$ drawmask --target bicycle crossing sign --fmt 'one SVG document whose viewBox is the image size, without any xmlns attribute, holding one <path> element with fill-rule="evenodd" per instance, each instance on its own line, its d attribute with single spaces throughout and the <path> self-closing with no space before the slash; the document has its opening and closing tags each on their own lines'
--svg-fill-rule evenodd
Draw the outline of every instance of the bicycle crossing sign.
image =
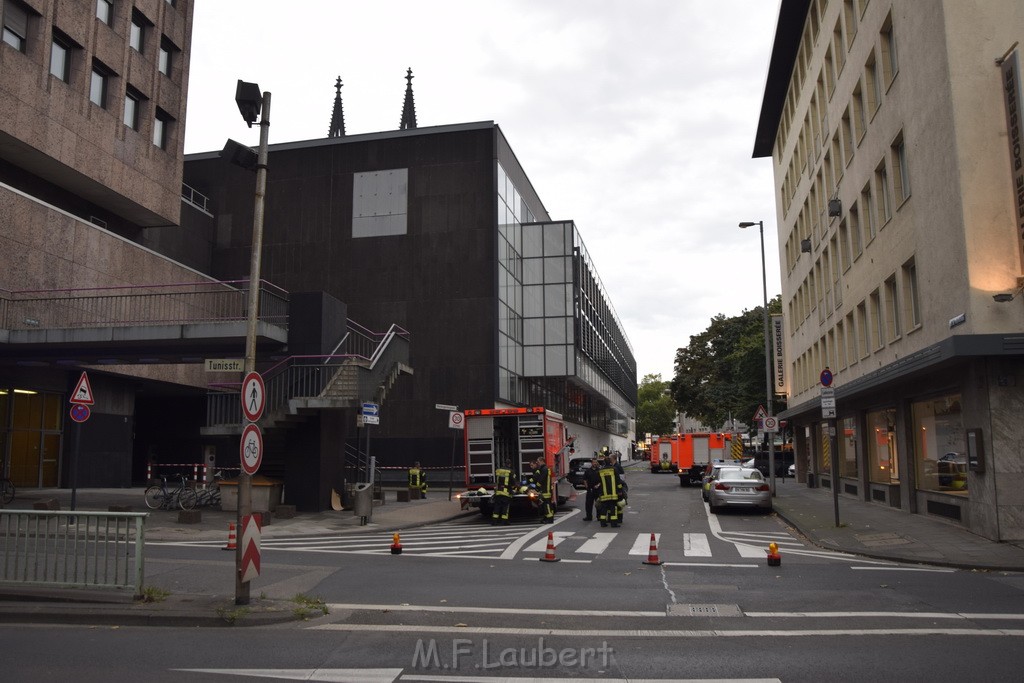
<svg viewBox="0 0 1024 683">
<path fill-rule="evenodd" d="M 246 474 L 255 475 L 261 464 L 263 452 L 263 438 L 260 428 L 255 424 L 248 424 L 243 430 L 240 446 L 240 455 L 241 467 Z"/>
</svg>

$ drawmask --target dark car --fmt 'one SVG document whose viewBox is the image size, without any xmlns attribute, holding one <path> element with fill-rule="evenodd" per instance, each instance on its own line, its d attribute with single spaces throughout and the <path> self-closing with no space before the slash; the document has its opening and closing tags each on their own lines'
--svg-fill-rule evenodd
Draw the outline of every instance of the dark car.
<svg viewBox="0 0 1024 683">
<path fill-rule="evenodd" d="M 585 479 L 585 473 L 591 466 L 591 458 L 574 458 L 569 460 L 566 478 L 572 486 L 576 489 L 582 490 L 586 488 Z"/>
</svg>

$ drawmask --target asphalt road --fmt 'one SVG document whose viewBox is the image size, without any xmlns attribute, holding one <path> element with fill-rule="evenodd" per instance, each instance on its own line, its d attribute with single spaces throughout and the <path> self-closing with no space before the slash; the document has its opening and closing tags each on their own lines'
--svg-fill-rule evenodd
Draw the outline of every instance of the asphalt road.
<svg viewBox="0 0 1024 683">
<path fill-rule="evenodd" d="M 574 509 L 562 510 L 554 526 L 525 521 L 495 529 L 476 516 L 403 532 L 403 554 L 390 554 L 391 535 L 341 533 L 278 539 L 264 547 L 263 570 L 251 592 L 272 597 L 316 596 L 330 605 L 327 616 L 270 627 L 207 629 L 54 626 L 2 627 L 6 680 L 171 680 L 224 681 L 276 679 L 340 681 L 543 679 L 659 680 L 718 679 L 805 681 L 842 680 L 1015 680 L 1024 666 L 1024 574 L 962 571 L 895 564 L 824 551 L 801 540 L 775 516 L 744 512 L 709 515 L 696 489 L 680 489 L 677 478 L 638 471 L 629 474 L 630 503 L 622 528 L 603 529 Z M 147 580 L 171 591 L 233 593 L 233 555 L 212 544 L 151 545 L 147 555 Z M 781 566 L 768 567 L 764 553 L 769 541 L 780 544 Z M 557 562 L 542 562 L 550 531 Z M 652 532 L 660 565 L 648 564 Z"/>
</svg>

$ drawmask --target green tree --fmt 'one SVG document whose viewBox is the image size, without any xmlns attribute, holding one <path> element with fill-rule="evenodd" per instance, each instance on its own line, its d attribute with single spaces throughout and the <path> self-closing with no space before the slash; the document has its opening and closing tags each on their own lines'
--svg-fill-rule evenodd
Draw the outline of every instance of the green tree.
<svg viewBox="0 0 1024 683">
<path fill-rule="evenodd" d="M 757 307 L 730 318 L 720 314 L 711 319 L 711 325 L 699 334 L 692 336 L 688 346 L 677 350 L 671 393 L 678 408 L 690 416 L 715 427 L 726 424 L 730 418 L 742 423 L 750 424 L 757 407 L 766 401 L 763 307 Z M 781 297 L 777 297 L 769 303 L 769 313 L 781 312 Z M 776 399 L 775 413 L 785 406 L 783 399 Z"/>
<path fill-rule="evenodd" d="M 662 380 L 661 374 L 647 374 L 643 378 L 638 386 L 638 399 L 636 413 L 637 417 L 636 428 L 637 439 L 642 440 L 647 433 L 662 435 L 671 433 L 676 415 L 676 407 L 671 395 L 669 382 Z"/>
</svg>

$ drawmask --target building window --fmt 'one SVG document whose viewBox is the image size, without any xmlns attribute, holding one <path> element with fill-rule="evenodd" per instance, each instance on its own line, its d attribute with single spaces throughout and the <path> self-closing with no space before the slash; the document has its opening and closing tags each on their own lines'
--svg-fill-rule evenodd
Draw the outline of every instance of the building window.
<svg viewBox="0 0 1024 683">
<path fill-rule="evenodd" d="M 968 491 L 968 481 L 965 432 L 963 427 L 961 397 L 958 393 L 913 403 L 911 407 L 914 431 L 914 459 L 919 490 L 936 491 L 966 496 Z"/>
<path fill-rule="evenodd" d="M 847 49 L 851 49 L 858 29 L 857 14 L 854 5 L 854 0 L 845 0 L 844 5 L 845 24 L 847 44 Z"/>
<path fill-rule="evenodd" d="M 902 266 L 902 275 L 903 293 L 902 302 L 905 309 L 904 314 L 905 320 L 909 321 L 911 328 L 918 328 L 922 323 L 918 285 L 918 280 L 915 261 L 912 259 Z"/>
<path fill-rule="evenodd" d="M 858 205 L 855 203 L 850 207 L 849 214 L 849 225 L 851 240 L 851 247 L 852 259 L 855 261 L 861 254 L 863 250 L 863 244 Z"/>
<path fill-rule="evenodd" d="M 884 323 L 884 315 L 880 293 L 877 288 L 869 295 L 871 314 L 871 335 L 872 349 L 876 351 L 882 348 L 885 340 Z"/>
<path fill-rule="evenodd" d="M 865 71 L 866 83 L 865 92 L 867 109 L 870 116 L 873 116 L 877 111 L 880 105 L 882 95 L 881 84 L 878 71 L 878 66 L 874 51 L 872 51 L 867 62 Z"/>
<path fill-rule="evenodd" d="M 896 200 L 900 205 L 910 197 L 910 192 L 909 169 L 907 159 L 905 140 L 904 142 L 902 132 L 892 144 L 891 151 L 892 166 L 894 171 L 894 192 Z"/>
<path fill-rule="evenodd" d="M 847 362 L 851 366 L 859 361 L 856 332 L 854 312 L 847 314 L 845 326 L 847 355 Z"/>
<path fill-rule="evenodd" d="M 854 151 L 854 133 L 850 115 L 850 110 L 848 106 L 844 111 L 841 122 L 844 159 L 845 164 L 848 166 L 852 160 Z"/>
<path fill-rule="evenodd" d="M 859 358 L 864 359 L 869 355 L 868 340 L 868 332 L 866 303 L 862 301 L 857 307 L 857 347 Z"/>
<path fill-rule="evenodd" d="M 51 48 L 50 71 L 51 74 L 65 83 L 70 82 L 71 62 L 71 42 L 54 30 Z"/>
<path fill-rule="evenodd" d="M 172 63 L 172 55 L 175 49 L 171 43 L 164 37 L 161 41 L 158 58 L 158 71 L 168 77 L 171 75 Z"/>
<path fill-rule="evenodd" d="M 91 73 L 90 92 L 90 101 L 94 104 L 102 108 L 107 108 L 107 97 L 109 82 L 109 72 L 97 63 L 94 63 Z"/>
<path fill-rule="evenodd" d="M 877 195 L 877 202 L 878 224 L 883 227 L 891 218 L 891 206 L 888 173 L 883 159 L 875 171 L 875 191 Z"/>
<path fill-rule="evenodd" d="M 97 0 L 96 7 L 96 17 L 102 22 L 108 26 L 112 24 L 113 16 L 113 4 L 112 0 Z"/>
<path fill-rule="evenodd" d="M 172 117 L 161 109 L 157 108 L 153 123 L 153 144 L 162 149 L 166 149 L 169 138 L 169 134 L 172 121 Z"/>
<path fill-rule="evenodd" d="M 854 113 L 856 132 L 856 137 L 858 144 L 862 141 L 866 133 L 867 121 L 865 109 L 863 90 L 859 81 L 854 89 L 852 96 L 852 104 Z"/>
<path fill-rule="evenodd" d="M 867 183 L 861 191 L 860 203 L 863 213 L 866 229 L 867 227 L 867 238 L 865 241 L 868 245 L 873 240 L 877 232 L 877 226 L 875 214 L 874 199 L 870 183 Z"/>
<path fill-rule="evenodd" d="M 839 240 L 839 248 L 841 259 L 841 268 L 844 273 L 851 267 L 849 230 L 847 220 L 843 219 L 840 223 L 838 230 Z"/>
<path fill-rule="evenodd" d="M 28 11 L 22 6 L 10 0 L 6 0 L 2 7 L 3 18 L 2 41 L 21 52 L 25 53 L 28 31 Z"/>
<path fill-rule="evenodd" d="M 886 85 L 890 85 L 898 72 L 898 61 L 896 41 L 892 20 L 891 12 L 884 21 L 880 36 L 881 40 L 882 67 Z"/>
<path fill-rule="evenodd" d="M 134 13 L 132 19 L 130 27 L 129 42 L 130 47 L 141 53 L 143 52 L 143 48 L 145 33 L 145 22 L 138 13 Z"/>
<path fill-rule="evenodd" d="M 844 477 L 853 478 L 858 477 L 857 443 L 856 418 L 848 417 L 839 421 L 840 430 L 837 436 L 838 453 L 839 457 L 840 475 Z"/>
<path fill-rule="evenodd" d="M 866 448 L 868 457 L 869 477 L 871 482 L 883 484 L 891 484 L 899 482 L 898 454 L 895 431 L 896 421 L 896 411 L 892 408 L 867 413 L 867 439 Z"/>
<path fill-rule="evenodd" d="M 135 91 L 130 89 L 126 92 L 124 104 L 123 119 L 124 125 L 134 130 L 139 130 L 139 117 L 141 108 L 142 96 Z"/>
<path fill-rule="evenodd" d="M 890 341 L 898 339 L 902 333 L 900 315 L 898 291 L 896 276 L 893 275 L 884 282 L 886 318 Z"/>
</svg>

